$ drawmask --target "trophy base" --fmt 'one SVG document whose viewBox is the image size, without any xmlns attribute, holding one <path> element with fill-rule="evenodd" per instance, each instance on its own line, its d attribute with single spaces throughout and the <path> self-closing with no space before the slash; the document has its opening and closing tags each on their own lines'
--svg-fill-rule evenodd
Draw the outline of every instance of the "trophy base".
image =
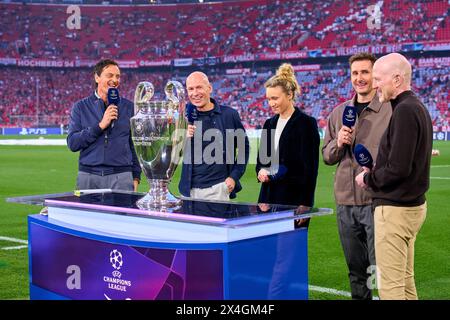
<svg viewBox="0 0 450 320">
<path fill-rule="evenodd" d="M 137 201 L 136 205 L 141 209 L 148 210 L 157 210 L 163 212 L 167 211 L 169 209 L 173 210 L 181 208 L 182 200 L 178 199 L 169 192 L 168 187 L 169 181 L 165 180 L 149 180 L 150 190 L 144 197 Z"/>
</svg>

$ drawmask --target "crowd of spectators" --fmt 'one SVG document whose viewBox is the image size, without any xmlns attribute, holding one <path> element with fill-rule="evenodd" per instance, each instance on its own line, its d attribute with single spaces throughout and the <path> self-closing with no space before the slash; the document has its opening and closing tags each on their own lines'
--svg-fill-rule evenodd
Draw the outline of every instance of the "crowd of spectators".
<svg viewBox="0 0 450 320">
<path fill-rule="evenodd" d="M 281 52 L 307 49 L 336 48 L 369 45 L 408 43 L 418 41 L 431 42 L 450 41 L 450 2 L 435 0 L 398 0 L 314 1 L 250 0 L 213 3 L 185 3 L 193 1 L 157 0 L 156 5 L 134 6 L 149 1 L 131 0 L 113 0 L 102 6 L 80 6 L 80 29 L 68 28 L 68 2 L 42 0 L 43 5 L 30 4 L 28 0 L 18 3 L 0 2 L 0 58 L 79 60 L 97 60 L 103 57 L 112 57 L 117 60 L 158 60 L 182 58 Z M 55 69 L 0 67 L 0 126 L 19 126 L 67 124 L 70 106 L 93 90 L 91 71 L 83 68 Z M 247 128 L 260 128 L 264 119 L 272 115 L 264 98 L 264 83 L 274 70 L 258 67 L 237 75 L 227 75 L 222 68 L 210 73 L 216 96 L 222 102 L 238 110 Z M 325 126 L 328 115 L 333 108 L 352 94 L 347 65 L 323 65 L 319 71 L 304 71 L 296 73 L 303 92 L 296 104 L 306 112 L 314 116 L 321 127 Z M 447 126 L 449 121 L 449 81 L 450 67 L 415 68 L 413 84 L 429 109 L 435 126 Z M 137 83 L 144 79 L 154 83 L 161 99 L 165 82 L 170 79 L 184 80 L 186 75 L 179 70 L 174 73 L 128 69 L 123 72 L 122 95 L 132 100 Z M 84 0 L 82 4 L 99 4 L 95 1 Z M 114 6 L 114 4 L 132 4 L 129 6 Z M 180 5 L 165 5 L 169 2 Z"/>
<path fill-rule="evenodd" d="M 37 5 L 10 3 L 0 3 L 0 57 L 21 58 L 70 59 L 96 59 L 106 56 L 113 56 L 117 59 L 149 60 L 232 55 L 248 53 L 269 53 L 307 49 L 351 47 L 356 45 L 393 44 L 421 41 L 435 41 L 450 40 L 449 16 L 450 6 L 449 1 L 429 0 L 422 1 L 410 0 L 386 0 L 378 3 L 372 0 L 342 1 L 326 0 L 316 1 L 247 0 L 221 3 L 137 6 L 80 6 L 80 29 L 72 28 L 70 14 L 66 13 L 67 5 Z M 374 14 L 374 5 L 379 7 L 379 15 Z"/>
<path fill-rule="evenodd" d="M 84 69 L 51 69 L 29 68 L 0 68 L 0 89 L 2 96 L 0 103 L 0 126 L 54 125 L 67 124 L 71 106 L 76 101 L 91 94 L 94 89 L 91 70 Z M 222 68 L 208 74 L 214 89 L 213 95 L 223 104 L 229 105 L 239 111 L 246 128 L 260 128 L 266 119 L 272 115 L 265 98 L 264 82 L 272 75 L 273 70 L 262 67 L 257 69 L 247 69 L 241 74 L 229 75 Z M 325 127 L 329 113 L 339 104 L 351 97 L 353 91 L 349 79 L 348 65 L 334 64 L 322 65 L 320 70 L 310 71 L 297 71 L 297 77 L 303 93 L 295 103 L 300 109 L 316 118 L 320 127 Z M 425 103 L 432 117 L 434 126 L 448 126 L 450 114 L 450 67 L 414 67 L 413 88 Z M 121 95 L 133 101 L 135 89 L 139 81 L 149 81 L 153 83 L 156 91 L 155 99 L 164 99 L 164 86 L 168 80 L 177 80 L 184 83 L 186 75 L 179 71 L 175 73 L 147 71 L 132 69 L 122 69 Z"/>
</svg>

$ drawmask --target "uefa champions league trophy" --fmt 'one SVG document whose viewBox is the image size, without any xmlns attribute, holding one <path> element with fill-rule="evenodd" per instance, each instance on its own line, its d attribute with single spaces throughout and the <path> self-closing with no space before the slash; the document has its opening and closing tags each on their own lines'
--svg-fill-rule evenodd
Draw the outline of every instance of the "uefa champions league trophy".
<svg viewBox="0 0 450 320">
<path fill-rule="evenodd" d="M 149 82 L 140 82 L 136 88 L 134 102 L 135 116 L 130 119 L 132 139 L 140 165 L 149 183 L 150 188 L 148 193 L 136 203 L 140 209 L 157 209 L 164 212 L 168 208 L 178 207 L 182 201 L 173 196 L 168 190 L 168 186 L 182 155 L 184 139 L 186 131 L 185 106 L 185 92 L 183 86 L 178 81 L 169 81 L 165 87 L 166 101 L 150 101 L 154 93 L 154 86 Z"/>
</svg>

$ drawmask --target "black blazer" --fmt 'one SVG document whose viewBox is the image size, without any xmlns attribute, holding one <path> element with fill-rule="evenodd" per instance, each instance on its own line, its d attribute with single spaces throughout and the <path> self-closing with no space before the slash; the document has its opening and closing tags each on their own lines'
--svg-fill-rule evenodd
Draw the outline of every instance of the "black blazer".
<svg viewBox="0 0 450 320">
<path fill-rule="evenodd" d="M 272 177 L 271 181 L 262 184 L 259 196 L 258 202 L 265 203 L 313 206 L 314 200 L 314 195 L 318 171 L 320 137 L 319 136 L 317 124 L 315 118 L 308 116 L 297 108 L 295 110 L 285 127 L 281 135 L 278 146 L 278 152 L 279 165 L 285 167 L 286 171 L 284 174 L 279 174 Z M 279 114 L 265 121 L 257 157 L 256 174 L 263 168 L 274 167 L 276 164 L 272 158 L 276 159 L 276 155 L 273 149 L 274 134 L 279 117 Z"/>
</svg>

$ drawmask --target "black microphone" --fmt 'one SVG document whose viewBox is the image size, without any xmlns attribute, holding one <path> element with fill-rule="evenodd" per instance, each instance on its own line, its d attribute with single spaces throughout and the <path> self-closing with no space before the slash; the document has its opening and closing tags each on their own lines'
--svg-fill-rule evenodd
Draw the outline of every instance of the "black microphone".
<svg viewBox="0 0 450 320">
<path fill-rule="evenodd" d="M 346 106 L 343 113 L 342 120 L 343 125 L 348 127 L 350 128 L 355 125 L 356 121 L 357 112 L 356 111 L 356 107 L 349 105 L 347 106 Z"/>
<path fill-rule="evenodd" d="M 367 167 L 370 169 L 374 168 L 373 167 L 373 159 L 368 149 L 361 144 L 357 144 L 354 149 L 354 155 L 356 160 L 360 166 Z"/>
<path fill-rule="evenodd" d="M 191 126 L 198 118 L 198 111 L 195 105 L 189 103 L 186 107 L 186 116 L 188 120 L 188 122 Z"/>
<path fill-rule="evenodd" d="M 115 105 L 118 109 L 118 105 L 120 100 L 119 91 L 118 89 L 113 87 L 109 87 L 108 89 L 107 96 L 107 100 L 108 106 L 113 105 Z M 111 121 L 111 128 L 115 127 L 114 126 L 115 120 Z"/>
</svg>

